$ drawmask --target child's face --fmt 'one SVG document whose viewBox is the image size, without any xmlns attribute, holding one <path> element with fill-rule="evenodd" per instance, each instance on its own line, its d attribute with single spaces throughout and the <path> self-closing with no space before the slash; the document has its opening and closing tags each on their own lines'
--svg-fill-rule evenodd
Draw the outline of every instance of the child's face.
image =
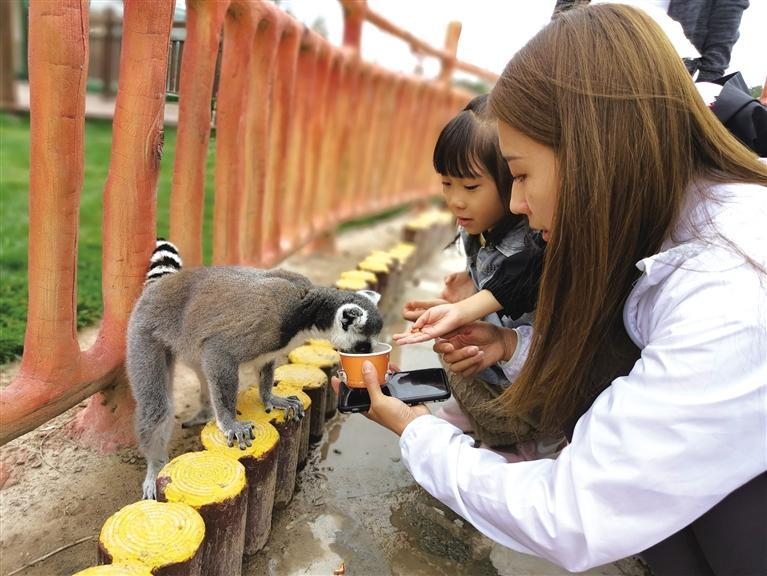
<svg viewBox="0 0 767 576">
<path fill-rule="evenodd" d="M 506 210 L 498 193 L 494 180 L 490 177 L 484 174 L 476 178 L 461 178 L 442 175 L 443 193 L 448 207 L 457 218 L 459 224 L 470 234 L 475 235 L 487 231 L 497 224 L 506 215 Z"/>
<path fill-rule="evenodd" d="M 507 161 L 514 180 L 511 197 L 510 209 L 513 213 L 527 215 L 530 228 L 542 230 L 544 240 L 548 241 L 551 232 L 557 200 L 559 184 L 558 164 L 554 150 L 530 138 L 504 122 L 498 121 L 498 128 L 500 147 L 503 156 Z"/>
</svg>

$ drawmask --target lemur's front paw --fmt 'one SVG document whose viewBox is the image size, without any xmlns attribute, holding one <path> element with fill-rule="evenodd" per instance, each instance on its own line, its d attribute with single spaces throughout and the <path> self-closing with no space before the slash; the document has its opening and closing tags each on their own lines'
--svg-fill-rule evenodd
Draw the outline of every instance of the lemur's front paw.
<svg viewBox="0 0 767 576">
<path fill-rule="evenodd" d="M 251 440 L 255 438 L 254 429 L 255 423 L 251 421 L 236 421 L 226 428 L 222 428 L 222 432 L 226 435 L 229 447 L 233 447 L 236 440 L 240 449 L 243 450 L 252 445 Z"/>
<path fill-rule="evenodd" d="M 278 408 L 286 411 L 286 419 L 292 418 L 295 420 L 301 420 L 304 416 L 303 402 L 296 396 L 290 396 L 286 398 L 274 395 L 272 395 L 271 399 L 265 403 L 265 410 L 268 414 L 272 408 Z"/>
</svg>

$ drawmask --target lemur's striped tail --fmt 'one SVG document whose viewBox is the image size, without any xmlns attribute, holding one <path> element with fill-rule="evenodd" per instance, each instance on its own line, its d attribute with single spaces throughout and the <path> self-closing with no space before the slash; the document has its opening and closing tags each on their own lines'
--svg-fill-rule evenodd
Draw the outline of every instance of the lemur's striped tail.
<svg viewBox="0 0 767 576">
<path fill-rule="evenodd" d="M 178 272 L 182 266 L 182 262 L 178 250 L 175 245 L 168 241 L 161 238 L 157 238 L 156 247 L 151 257 L 149 268 L 146 275 L 145 284 L 146 285 L 164 276 Z"/>
</svg>

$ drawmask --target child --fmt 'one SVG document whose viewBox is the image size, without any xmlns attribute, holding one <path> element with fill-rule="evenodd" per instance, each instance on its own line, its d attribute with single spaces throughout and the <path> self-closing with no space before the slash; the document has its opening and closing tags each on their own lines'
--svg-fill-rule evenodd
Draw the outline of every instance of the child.
<svg viewBox="0 0 767 576">
<path fill-rule="evenodd" d="M 433 158 L 434 167 L 443 178 L 443 193 L 448 207 L 456 217 L 459 225 L 459 236 L 467 258 L 467 270 L 447 277 L 440 300 L 408 302 L 402 313 L 407 320 L 416 320 L 421 316 L 429 317 L 428 308 L 458 306 L 463 319 L 483 319 L 496 325 L 513 327 L 529 323 L 534 309 L 539 269 L 533 270 L 540 261 L 541 247 L 531 234 L 524 216 L 512 214 L 509 209 L 512 176 L 500 152 L 495 122 L 486 113 L 488 95 L 475 98 L 444 127 L 436 143 Z M 520 419 L 512 420 L 488 408 L 487 404 L 498 397 L 510 383 L 503 371 L 495 366 L 486 369 L 471 380 L 451 372 L 450 380 L 453 398 L 440 409 L 437 415 L 466 431 L 471 430 L 482 443 L 501 450 L 512 459 L 531 459 L 540 455 L 532 438 L 534 421 Z M 495 313 L 502 310 L 508 315 L 503 319 Z M 500 300 L 508 302 L 508 306 L 502 306 Z"/>
</svg>

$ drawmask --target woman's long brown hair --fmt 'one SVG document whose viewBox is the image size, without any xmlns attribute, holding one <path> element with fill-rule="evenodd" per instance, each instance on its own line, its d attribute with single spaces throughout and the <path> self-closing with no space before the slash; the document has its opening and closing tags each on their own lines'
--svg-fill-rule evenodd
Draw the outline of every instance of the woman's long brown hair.
<svg viewBox="0 0 767 576">
<path fill-rule="evenodd" d="M 542 428 L 560 432 L 594 394 L 594 361 L 608 354 L 622 325 L 622 307 L 637 277 L 636 262 L 658 252 L 678 218 L 687 193 L 696 181 L 767 183 L 767 168 L 724 128 L 700 98 L 684 66 L 663 31 L 642 11 L 621 5 L 595 5 L 572 10 L 557 17 L 512 58 L 491 94 L 491 107 L 497 118 L 537 141 L 552 148 L 557 156 L 560 186 L 550 241 L 547 248 L 535 322 L 535 336 L 523 372 L 498 402 L 510 415 L 540 414 Z"/>
</svg>

